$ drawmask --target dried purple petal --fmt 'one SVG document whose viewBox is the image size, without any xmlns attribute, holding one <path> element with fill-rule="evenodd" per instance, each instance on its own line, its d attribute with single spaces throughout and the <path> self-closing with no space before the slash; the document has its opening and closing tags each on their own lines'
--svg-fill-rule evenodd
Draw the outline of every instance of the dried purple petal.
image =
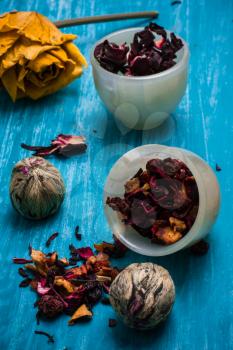
<svg viewBox="0 0 233 350">
<path fill-rule="evenodd" d="M 54 233 L 50 236 L 46 242 L 46 247 L 49 247 L 52 241 L 57 237 L 59 233 L 57 232 Z"/>
<path fill-rule="evenodd" d="M 108 40 L 105 40 L 105 41 L 97 46 L 96 47 L 94 51 L 94 56 L 100 64 L 102 67 L 111 72 L 117 73 L 126 63 L 127 59 L 127 53 L 130 49 L 125 45 L 127 44 L 117 45 L 111 42 L 110 44 Z"/>
<path fill-rule="evenodd" d="M 75 235 L 78 241 L 79 240 L 80 241 L 82 237 L 82 236 L 79 232 L 79 226 L 76 226 L 75 231 Z"/>
<path fill-rule="evenodd" d="M 31 259 L 17 258 L 13 258 L 13 263 L 18 264 L 25 264 L 30 263 L 33 261 Z"/>
<path fill-rule="evenodd" d="M 171 2 L 171 6 L 178 5 L 182 3 L 180 0 L 175 0 Z"/>
<path fill-rule="evenodd" d="M 85 142 L 85 138 L 83 136 L 79 136 L 69 135 L 60 134 L 55 138 L 57 139 L 52 140 L 51 145 L 47 147 L 45 146 L 30 146 L 23 143 L 21 145 L 22 148 L 32 151 L 34 151 L 33 155 L 44 157 L 52 154 L 61 155 L 67 157 L 68 157 L 82 153 L 86 150 L 87 146 Z"/>
<path fill-rule="evenodd" d="M 31 278 L 25 278 L 19 285 L 19 287 L 28 287 L 30 284 L 32 280 Z"/>
<path fill-rule="evenodd" d="M 54 342 L 54 337 L 48 333 L 47 332 L 35 330 L 34 333 L 38 335 L 42 335 L 47 337 L 48 339 L 48 343 L 54 343 L 55 341 Z"/>
<path fill-rule="evenodd" d="M 112 328 L 116 326 L 117 324 L 117 323 L 116 319 L 109 319 L 109 320 L 108 324 L 110 328 Z"/>
<path fill-rule="evenodd" d="M 221 171 L 222 170 L 220 166 L 216 163 L 216 171 Z"/>
<path fill-rule="evenodd" d="M 94 255 L 94 254 L 91 248 L 89 247 L 82 247 L 84 248 L 80 248 L 76 249 L 76 251 L 79 255 L 81 259 L 87 260 L 90 257 Z"/>
<path fill-rule="evenodd" d="M 27 272 L 25 272 L 27 271 L 22 268 L 20 268 L 19 267 L 18 272 L 22 277 L 27 278 L 28 276 Z"/>
</svg>

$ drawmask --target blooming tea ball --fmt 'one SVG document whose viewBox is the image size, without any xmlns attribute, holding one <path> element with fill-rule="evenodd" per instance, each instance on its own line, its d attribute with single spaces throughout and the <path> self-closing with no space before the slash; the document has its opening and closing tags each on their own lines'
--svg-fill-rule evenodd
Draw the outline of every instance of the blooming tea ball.
<svg viewBox="0 0 233 350">
<path fill-rule="evenodd" d="M 12 173 L 10 187 L 10 195 L 13 206 L 20 214 L 30 219 L 43 219 L 55 213 L 60 206 L 64 198 L 65 190 L 64 182 L 58 169 L 53 166 L 50 162 L 40 157 L 29 157 L 31 158 L 26 158 L 18 162 L 13 168 Z"/>
<path fill-rule="evenodd" d="M 172 308 L 175 298 L 175 289 L 173 281 L 170 275 L 166 269 L 158 265 L 151 263 L 135 263 L 128 266 L 127 268 L 120 272 L 113 282 L 110 288 L 110 301 L 113 307 L 127 325 L 132 328 L 143 329 L 149 329 L 155 327 L 157 324 L 166 319 Z"/>
</svg>

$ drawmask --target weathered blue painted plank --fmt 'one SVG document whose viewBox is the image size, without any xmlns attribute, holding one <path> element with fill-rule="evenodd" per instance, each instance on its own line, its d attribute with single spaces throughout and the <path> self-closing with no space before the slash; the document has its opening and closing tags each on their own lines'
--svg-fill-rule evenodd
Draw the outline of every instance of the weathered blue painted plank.
<svg viewBox="0 0 233 350">
<path fill-rule="evenodd" d="M 22 100 L 13 105 L 7 95 L 1 91 L 0 100 L 0 200 L 1 209 L 0 262 L 2 267 L 0 277 L 0 348 L 10 350 L 52 348 L 46 344 L 47 340 L 32 333 L 36 329 L 35 312 L 32 307 L 35 297 L 31 290 L 22 290 L 17 287 L 20 280 L 17 274 L 17 267 L 11 265 L 12 256 L 26 256 L 29 242 L 36 248 L 44 250 L 44 242 L 53 231 L 60 231 L 60 238 L 53 242 L 53 248 L 65 256 L 68 252 L 68 244 L 75 241 L 73 234 L 74 227 L 79 223 L 83 237 L 83 244 L 88 245 L 102 239 L 109 240 L 111 236 L 104 217 L 102 206 L 102 190 L 107 175 L 114 161 L 126 151 L 138 145 L 154 142 L 188 148 L 206 159 L 213 168 L 217 161 L 223 170 L 218 175 L 222 191 L 222 206 L 220 215 L 209 239 L 211 247 L 208 255 L 196 259 L 186 251 L 167 257 L 152 260 L 168 268 L 176 282 L 177 300 L 171 316 L 165 325 L 154 331 L 142 333 L 127 329 L 120 322 L 114 330 L 107 327 L 108 317 L 115 317 L 112 308 L 101 305 L 95 307 L 95 315 L 91 323 L 67 327 L 67 317 L 61 317 L 55 321 L 41 324 L 39 328 L 54 333 L 56 340 L 53 348 L 60 350 L 64 348 L 85 350 L 90 349 L 150 349 L 195 350 L 204 349 L 217 350 L 233 349 L 233 312 L 232 253 L 233 237 L 231 233 L 233 224 L 232 212 L 233 206 L 232 186 L 233 180 L 232 151 L 232 115 L 233 68 L 232 64 L 233 48 L 232 44 L 233 30 L 233 4 L 231 0 L 218 1 L 201 0 L 197 2 L 184 0 L 181 5 L 170 6 L 170 0 L 158 1 L 130 1 L 126 2 L 94 0 L 71 1 L 63 0 L 31 1 L 1 0 L 0 13 L 13 9 L 39 11 L 53 20 L 86 15 L 155 9 L 160 11 L 159 23 L 179 33 L 189 44 L 191 52 L 189 85 L 185 96 L 173 117 L 158 129 L 151 131 L 125 133 L 117 127 L 106 111 L 95 91 L 90 66 L 81 78 L 59 93 L 36 102 Z M 89 149 L 85 155 L 67 160 L 50 159 L 61 171 L 66 182 L 67 192 L 65 201 L 59 214 L 46 221 L 33 223 L 24 220 L 14 213 L 8 197 L 8 188 L 11 169 L 15 162 L 29 154 L 20 148 L 20 143 L 45 144 L 60 132 L 86 135 Z M 86 57 L 97 40 L 106 34 L 124 27 L 144 25 L 145 21 L 131 21 L 92 25 L 73 28 L 72 32 L 78 34 L 77 42 Z M 122 266 L 131 262 L 151 260 L 132 253 L 119 262 Z M 68 33 L 71 29 L 64 29 Z"/>
</svg>

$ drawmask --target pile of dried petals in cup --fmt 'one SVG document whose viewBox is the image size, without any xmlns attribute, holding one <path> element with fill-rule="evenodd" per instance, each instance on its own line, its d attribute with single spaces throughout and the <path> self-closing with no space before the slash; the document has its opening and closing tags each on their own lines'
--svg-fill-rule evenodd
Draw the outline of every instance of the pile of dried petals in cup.
<svg viewBox="0 0 233 350">
<path fill-rule="evenodd" d="M 131 226 L 144 237 L 148 237 L 152 243 L 170 245 L 183 238 L 191 228 L 197 216 L 199 205 L 199 194 L 197 184 L 193 175 L 187 166 L 181 160 L 170 158 L 162 159 L 156 158 L 148 161 L 146 165 L 146 170 L 141 169 L 129 180 L 125 184 L 125 189 L 124 198 L 117 197 L 107 198 L 106 204 L 119 213 L 122 220 L 125 224 Z"/>
<path fill-rule="evenodd" d="M 38 298 L 34 306 L 38 308 L 37 317 L 38 323 L 40 318 L 53 318 L 62 313 L 72 316 L 67 324 L 72 325 L 78 320 L 92 318 L 93 313 L 92 308 L 96 303 L 102 299 L 105 305 L 107 297 L 103 298 L 104 293 L 108 294 L 111 283 L 120 271 L 118 268 L 111 266 L 110 257 L 118 258 L 124 255 L 126 248 L 119 241 L 115 240 L 113 244 L 105 242 L 94 245 L 96 250 L 96 255 L 90 247 L 76 248 L 72 245 L 69 246 L 71 256 L 69 260 L 65 258 L 59 258 L 57 252 L 47 253 L 47 254 L 29 247 L 31 259 L 13 258 L 14 264 L 24 264 L 24 268 L 19 268 L 18 272 L 24 278 L 19 287 L 25 287 L 30 286 L 37 294 Z"/>
</svg>

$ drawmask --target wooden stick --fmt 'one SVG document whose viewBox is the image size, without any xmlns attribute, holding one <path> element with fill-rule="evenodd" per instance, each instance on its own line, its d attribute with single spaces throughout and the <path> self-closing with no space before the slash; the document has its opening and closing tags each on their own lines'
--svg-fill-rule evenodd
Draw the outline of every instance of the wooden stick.
<svg viewBox="0 0 233 350">
<path fill-rule="evenodd" d="M 93 23 L 112 21 L 123 20 L 139 18 L 155 18 L 159 15 L 157 11 L 144 11 L 142 12 L 127 13 L 117 14 L 105 15 L 93 16 L 63 20 L 59 21 L 55 21 L 54 23 L 58 28 L 75 26 L 78 25 Z"/>
</svg>

